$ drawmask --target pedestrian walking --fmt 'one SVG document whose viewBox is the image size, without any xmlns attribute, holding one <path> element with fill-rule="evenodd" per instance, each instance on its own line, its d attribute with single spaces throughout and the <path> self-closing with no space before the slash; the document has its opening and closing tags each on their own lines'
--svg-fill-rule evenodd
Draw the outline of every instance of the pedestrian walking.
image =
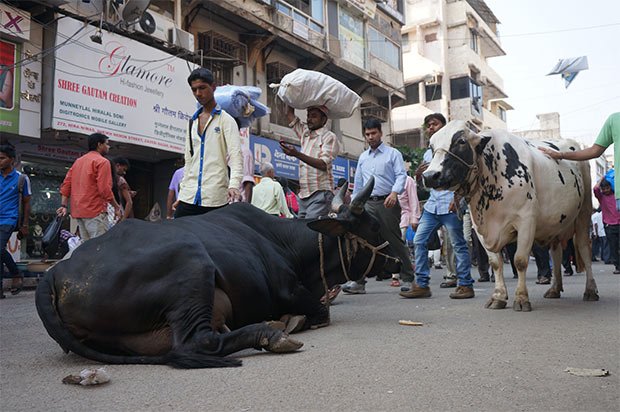
<svg viewBox="0 0 620 412">
<path fill-rule="evenodd" d="M 275 171 L 273 165 L 268 162 L 261 163 L 260 171 L 262 179 L 253 189 L 251 204 L 259 208 L 269 214 L 276 216 L 281 216 L 289 218 L 294 218 L 293 214 L 289 210 L 286 201 L 285 195 L 282 187 L 275 177 Z"/>
<path fill-rule="evenodd" d="M 460 203 L 455 197 L 453 192 L 449 191 L 431 189 L 430 196 L 425 205 L 414 240 L 415 250 L 416 283 L 412 285 L 409 290 L 401 290 L 400 295 L 407 298 L 426 298 L 432 295 L 429 285 L 430 275 L 429 265 L 427 256 L 428 252 L 428 242 L 432 234 L 442 225 L 446 228 L 455 254 L 457 282 L 457 289 L 450 294 L 450 298 L 455 299 L 473 298 L 475 294 L 473 288 L 473 280 L 470 273 L 471 263 L 468 246 L 463 234 L 463 222 L 456 213 Z M 439 113 L 434 113 L 426 117 L 424 121 L 429 138 L 446 124 L 445 117 Z M 432 152 L 429 148 L 424 155 L 424 162 L 416 171 L 416 175 L 420 176 L 427 169 L 432 157 Z"/>
<path fill-rule="evenodd" d="M 115 220 L 121 219 L 121 209 L 113 193 L 113 173 L 111 163 L 105 156 L 109 153 L 108 137 L 100 133 L 93 133 L 88 138 L 88 153 L 77 159 L 67 173 L 60 189 L 61 195 L 61 204 L 57 211 L 57 215 L 63 217 L 67 215 L 70 207 L 70 215 L 77 221 L 81 239 L 85 241 L 100 236 L 109 229 L 107 209 L 108 203 L 114 208 Z"/>
<path fill-rule="evenodd" d="M 8 145 L 1 145 L 0 150 L 0 171 L 1 175 L 0 192 L 0 242 L 1 250 L 0 273 L 0 298 L 5 298 L 1 284 L 5 276 L 5 265 L 12 279 L 12 286 L 10 291 L 12 295 L 19 294 L 23 285 L 23 277 L 20 273 L 16 264 L 7 248 L 7 244 L 14 231 L 18 231 L 18 239 L 26 239 L 29 232 L 29 223 L 31 192 L 31 186 L 28 176 L 18 171 L 13 167 L 16 155 L 14 148 Z"/>
<path fill-rule="evenodd" d="M 615 266 L 614 274 L 620 274 L 620 212 L 614 206 L 614 194 L 608 181 L 603 177 L 593 188 L 594 194 L 601 206 L 602 218 L 609 248 L 610 253 L 610 257 L 609 261 Z"/>
<path fill-rule="evenodd" d="M 177 200 L 173 206 L 175 210 L 175 218 L 186 216 L 203 214 L 225 206 L 229 203 L 241 200 L 240 187 L 243 175 L 243 170 L 239 131 L 234 118 L 220 108 L 213 97 L 214 79 L 210 69 L 199 68 L 192 71 L 188 79 L 193 95 L 201 106 L 190 120 L 185 146 L 185 163 L 184 174 Z"/>
<path fill-rule="evenodd" d="M 380 235 L 389 242 L 391 250 L 401 260 L 401 270 L 399 276 L 405 282 L 412 282 L 414 278 L 413 266 L 400 229 L 401 213 L 401 207 L 398 200 L 398 195 L 404 191 L 407 176 L 402 155 L 399 151 L 386 145 L 382 140 L 382 130 L 380 121 L 376 119 L 369 119 L 364 124 L 364 135 L 369 148 L 360 155 L 356 172 L 352 197 L 353 202 L 357 195 L 369 180 L 373 177 L 375 182 L 371 196 L 365 204 L 365 210 L 379 222 Z M 349 281 L 342 289 L 345 293 L 356 294 L 365 294 L 365 278 L 359 282 Z"/>
<path fill-rule="evenodd" d="M 338 141 L 336 135 L 326 127 L 328 110 L 324 106 L 307 108 L 307 122 L 302 122 L 295 114 L 293 108 L 287 107 L 287 118 L 296 136 L 301 140 L 301 152 L 292 145 L 281 141 L 280 146 L 286 155 L 300 159 L 299 176 L 300 189 L 299 194 L 299 217 L 311 219 L 329 214 L 334 195 L 333 191 L 334 185 L 332 170 L 332 163 L 337 156 L 339 151 Z"/>
</svg>

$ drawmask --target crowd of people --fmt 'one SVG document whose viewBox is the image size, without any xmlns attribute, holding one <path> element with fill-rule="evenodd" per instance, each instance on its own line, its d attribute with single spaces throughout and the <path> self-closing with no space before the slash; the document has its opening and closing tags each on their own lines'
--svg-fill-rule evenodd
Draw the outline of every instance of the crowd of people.
<svg viewBox="0 0 620 412">
<path fill-rule="evenodd" d="M 329 214 L 335 190 L 346 189 L 345 203 L 351 202 L 372 177 L 375 183 L 369 199 L 365 203 L 365 210 L 378 221 L 382 237 L 388 241 L 392 251 L 402 262 L 400 274 L 392 274 L 391 286 L 400 287 L 400 296 L 413 299 L 431 297 L 430 281 L 431 263 L 437 268 L 448 268 L 440 287 L 456 288 L 449 298 L 466 299 L 475 297 L 471 272 L 473 262 L 477 266 L 480 283 L 493 280 L 486 253 L 473 229 L 466 202 L 452 191 L 431 189 L 427 200 L 420 202 L 417 191 L 423 187 L 422 175 L 434 156 L 430 148 L 424 154 L 424 160 L 417 168 L 413 176 L 408 175 L 402 153 L 384 143 L 381 122 L 375 119 L 364 121 L 363 132 L 368 148 L 360 155 L 352 192 L 345 187 L 347 181 L 342 179 L 334 185 L 332 164 L 339 152 L 338 138 L 328 127 L 328 109 L 323 106 L 308 107 L 306 122 L 295 115 L 294 109 L 288 108 L 287 114 L 293 133 L 301 141 L 300 149 L 282 140 L 279 145 L 285 154 L 299 159 L 299 192 L 291 190 L 286 179 L 276 177 L 273 165 L 267 162 L 260 165 L 261 181 L 254 187 L 253 164 L 244 161 L 238 122 L 219 106 L 214 98 L 214 77 L 208 69 L 198 68 L 189 75 L 188 83 L 200 107 L 191 118 L 185 146 L 184 165 L 176 170 L 169 184 L 166 218 L 173 219 L 208 213 L 234 202 L 246 201 L 270 214 L 284 218 L 315 218 Z M 82 242 L 101 235 L 118 221 L 133 217 L 133 192 L 124 177 L 131 164 L 124 158 L 110 159 L 108 137 L 98 132 L 88 136 L 88 153 L 77 159 L 69 170 L 60 188 L 61 201 L 56 214 L 61 217 L 71 214 Z M 6 248 L 7 240 L 16 229 L 22 237 L 28 233 L 30 186 L 27 176 L 14 169 L 15 150 L 8 146 L 0 148 L 0 167 L 2 174 L 0 228 L 2 251 L 2 273 L 5 265 L 14 281 L 11 294 L 19 293 L 23 280 Z M 607 180 L 601 179 L 594 187 L 594 193 L 601 206 L 592 218 L 593 259 L 615 265 L 614 273 L 620 274 L 619 246 L 620 206 L 617 180 L 614 191 Z M 542 149 L 548 155 L 556 159 L 584 160 L 598 156 L 613 142 L 617 161 L 619 156 L 620 112 L 609 117 L 594 146 L 580 151 L 564 152 Z M 548 248 L 535 245 L 532 252 L 536 260 L 539 284 L 550 284 L 551 274 Z M 428 139 L 447 123 L 443 114 L 435 113 L 424 118 L 424 130 Z M 364 294 L 366 279 L 342 285 L 342 291 L 349 294 Z M 431 259 L 433 246 L 438 236 L 444 240 L 441 254 Z M 571 251 L 565 250 L 565 274 L 571 274 Z M 515 245 L 507 245 L 506 256 L 512 261 Z M 332 301 L 340 290 L 337 286 L 325 297 Z M 406 246 L 407 235 L 414 232 L 411 249 Z M 371 274 L 382 280 L 384 274 Z"/>
</svg>

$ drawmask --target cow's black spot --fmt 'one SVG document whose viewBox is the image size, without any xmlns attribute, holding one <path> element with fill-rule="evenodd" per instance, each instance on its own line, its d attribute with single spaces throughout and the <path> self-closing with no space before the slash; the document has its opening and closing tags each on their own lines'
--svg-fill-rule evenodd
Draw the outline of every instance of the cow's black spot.
<svg viewBox="0 0 620 412">
<path fill-rule="evenodd" d="M 560 170 L 558 170 L 558 174 L 560 179 L 563 185 L 564 183 L 565 185 L 565 182 L 562 174 Z"/>
<path fill-rule="evenodd" d="M 581 185 L 580 185 L 578 177 L 573 170 L 574 169 L 570 169 L 570 171 L 574 178 L 574 186 L 577 190 L 579 198 L 583 197 L 582 196 L 581 191 Z"/>
<path fill-rule="evenodd" d="M 532 200 L 532 196 L 530 192 L 527 192 L 526 197 L 530 200 Z"/>
<path fill-rule="evenodd" d="M 566 218 L 567 216 L 563 214 L 561 214 L 560 220 L 560 224 L 563 223 L 563 222 Z"/>
<path fill-rule="evenodd" d="M 572 151 L 575 151 L 577 149 L 575 147 L 571 146 L 568 148 Z"/>
<path fill-rule="evenodd" d="M 552 143 L 547 141 L 544 141 L 544 143 L 545 143 L 550 147 L 557 151 L 561 150 L 559 148 L 559 147 Z"/>
<path fill-rule="evenodd" d="M 527 166 L 521 162 L 518 154 L 515 150 L 510 143 L 504 143 L 503 147 L 503 153 L 505 157 L 506 163 L 506 168 L 502 175 L 507 179 L 508 187 L 512 187 L 513 183 L 512 179 L 516 177 L 516 178 L 524 180 L 529 183 L 531 179 L 531 177 Z"/>
</svg>

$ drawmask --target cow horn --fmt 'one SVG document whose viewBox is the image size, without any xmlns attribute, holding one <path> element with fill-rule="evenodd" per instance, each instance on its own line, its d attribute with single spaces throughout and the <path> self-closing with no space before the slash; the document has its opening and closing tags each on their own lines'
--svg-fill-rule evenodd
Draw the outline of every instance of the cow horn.
<svg viewBox="0 0 620 412">
<path fill-rule="evenodd" d="M 364 210 L 364 206 L 366 202 L 370 197 L 374 186 L 374 176 L 371 176 L 367 184 L 360 191 L 352 202 L 350 207 L 351 211 L 354 215 L 361 215 Z"/>
<path fill-rule="evenodd" d="M 348 183 L 346 180 L 345 182 L 338 191 L 335 196 L 332 202 L 332 206 L 331 208 L 333 212 L 338 213 L 338 212 L 340 208 L 344 203 L 344 201 L 345 195 L 348 189 Z"/>
</svg>

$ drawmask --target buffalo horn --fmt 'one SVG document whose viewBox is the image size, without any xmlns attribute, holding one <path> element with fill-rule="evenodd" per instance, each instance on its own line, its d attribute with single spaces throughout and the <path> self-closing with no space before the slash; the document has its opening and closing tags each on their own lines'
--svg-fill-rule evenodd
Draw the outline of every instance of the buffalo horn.
<svg viewBox="0 0 620 412">
<path fill-rule="evenodd" d="M 345 184 L 341 186 L 341 187 L 336 194 L 332 202 L 332 206 L 331 208 L 333 212 L 338 213 L 338 212 L 340 208 L 344 203 L 344 201 L 345 195 L 348 189 L 348 182 L 345 181 Z"/>
<path fill-rule="evenodd" d="M 364 210 L 364 206 L 366 202 L 370 197 L 374 186 L 374 176 L 371 176 L 367 184 L 363 187 L 352 202 L 350 209 L 353 214 L 357 215 L 361 215 Z"/>
</svg>

